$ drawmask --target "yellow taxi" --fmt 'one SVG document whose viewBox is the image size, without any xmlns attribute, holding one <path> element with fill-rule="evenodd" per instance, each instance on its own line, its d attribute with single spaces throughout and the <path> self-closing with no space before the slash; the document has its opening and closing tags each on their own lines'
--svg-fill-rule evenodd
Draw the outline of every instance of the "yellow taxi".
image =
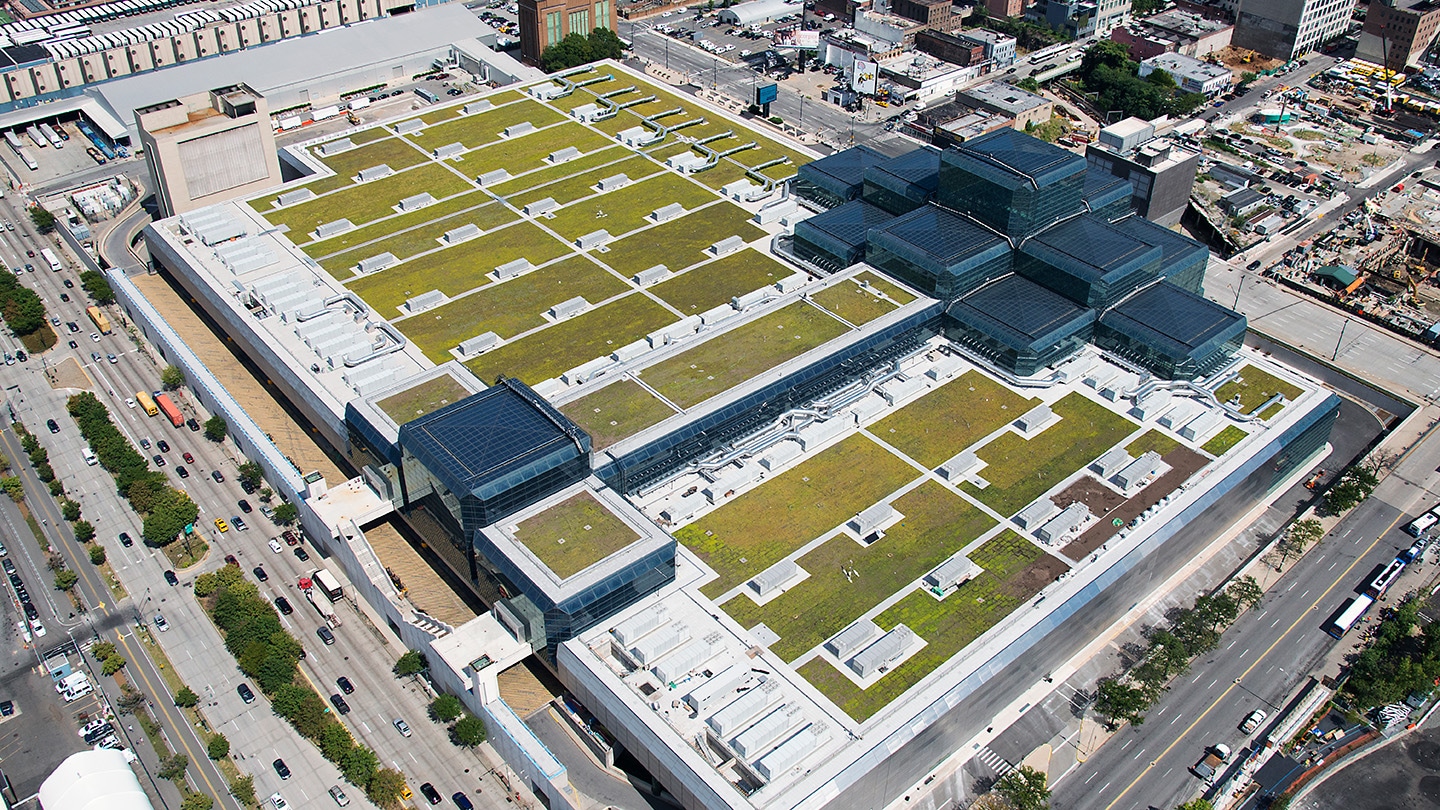
<svg viewBox="0 0 1440 810">
<path fill-rule="evenodd" d="M 400 794 L 401 801 L 407 801 L 413 797 L 413 792 L 407 784 L 403 784 Z"/>
<path fill-rule="evenodd" d="M 228 532 L 229 527 L 226 521 L 220 518 L 215 518 L 214 523 L 217 530 L 222 533 Z"/>
</svg>

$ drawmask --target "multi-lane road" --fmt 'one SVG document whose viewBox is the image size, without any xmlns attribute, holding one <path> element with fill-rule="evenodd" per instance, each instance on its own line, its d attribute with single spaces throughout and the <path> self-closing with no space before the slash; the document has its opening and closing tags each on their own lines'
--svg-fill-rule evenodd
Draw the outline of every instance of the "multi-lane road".
<svg viewBox="0 0 1440 810">
<path fill-rule="evenodd" d="M 236 468 L 241 459 L 232 447 L 125 404 L 137 392 L 159 388 L 159 362 L 117 323 L 113 334 L 94 340 L 75 270 L 54 273 L 38 268 L 22 281 L 37 291 L 60 321 L 60 343 L 41 357 L 0 369 L 5 398 L 23 423 L 40 439 L 71 497 L 79 501 L 129 596 L 117 605 L 79 544 L 66 532 L 57 506 L 28 467 L 21 470 L 32 506 L 54 546 L 65 550 L 80 578 L 79 590 L 90 610 L 78 625 L 62 595 L 49 590 L 50 575 L 42 568 L 26 575 L 34 599 L 54 601 L 55 609 L 42 608 L 46 622 L 63 633 L 63 621 L 118 643 L 136 683 L 147 693 L 176 750 L 189 755 L 196 786 L 233 808 L 223 778 L 205 756 L 203 736 L 184 721 L 134 635 L 136 623 L 144 624 L 165 649 L 182 680 L 203 698 L 201 707 L 214 729 L 227 735 L 240 768 L 255 776 L 257 793 L 263 797 L 277 791 L 300 807 L 323 798 L 329 786 L 341 784 L 353 800 L 363 801 L 361 790 L 344 784 L 337 770 L 271 711 L 257 687 L 255 702 L 247 705 L 236 691 L 244 677 L 188 588 L 197 573 L 219 567 L 225 554 L 234 554 L 248 577 L 261 565 L 268 579 L 258 585 L 268 599 L 284 595 L 295 611 L 281 620 L 310 652 L 301 669 L 323 698 L 339 691 L 337 678 L 348 677 L 355 691 L 345 699 L 352 710 L 343 719 L 358 741 L 375 750 L 383 765 L 405 771 L 413 787 L 428 781 L 447 797 L 460 789 L 473 798 L 500 793 L 485 756 L 453 747 L 442 728 L 427 719 L 428 696 L 418 682 L 397 682 L 389 668 L 402 648 L 387 628 L 379 627 L 347 600 L 336 606 L 342 623 L 329 646 L 315 635 L 323 619 L 295 584 L 325 560 L 309 545 L 310 560 L 301 562 L 288 547 L 273 553 L 266 542 L 280 531 L 257 511 L 243 515 L 248 531 L 233 528 L 241 497 L 258 508 L 259 499 L 240 490 Z M 109 474 L 83 462 L 84 441 L 63 406 L 72 389 L 52 390 L 44 372 L 71 357 L 83 369 L 96 396 L 110 408 L 113 420 L 134 445 L 150 440 L 145 456 L 162 455 L 171 484 L 188 492 L 202 510 L 197 525 L 211 545 L 210 555 L 195 567 L 181 572 L 179 586 L 167 585 L 163 574 L 170 566 L 163 553 L 140 542 L 140 521 L 115 491 Z M 0 235 L 0 261 L 23 260 L 26 245 L 37 251 L 51 241 L 34 233 L 0 200 L 0 219 L 11 218 L 18 230 Z M 16 438 L 7 433 L 0 442 L 11 459 L 24 460 Z M 37 561 L 40 553 L 25 537 L 11 542 Z M 405 739 L 391 723 L 404 717 L 415 735 Z M 293 776 L 282 781 L 271 763 L 282 758 Z M 182 394 L 176 398 L 201 422 L 205 420 Z M 155 614 L 163 614 L 169 630 L 156 633 Z M 212 522 L 218 516 L 233 527 L 220 534 Z M 83 326 L 79 333 L 67 335 L 67 320 Z M 117 539 L 122 531 L 136 541 L 126 548 Z M 45 425 L 53 417 L 61 430 L 53 435 Z M 183 464 L 191 475 L 182 479 L 175 472 Z M 222 472 L 223 483 L 211 478 L 214 469 Z"/>
</svg>

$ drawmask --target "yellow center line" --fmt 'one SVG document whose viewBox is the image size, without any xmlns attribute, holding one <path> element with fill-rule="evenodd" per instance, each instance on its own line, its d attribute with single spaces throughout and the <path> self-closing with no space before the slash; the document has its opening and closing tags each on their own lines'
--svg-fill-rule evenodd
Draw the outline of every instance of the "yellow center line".
<svg viewBox="0 0 1440 810">
<path fill-rule="evenodd" d="M 184 748 L 194 768 L 211 792 L 217 803 L 221 803 L 228 790 L 221 791 L 217 790 L 203 767 L 203 763 L 208 761 L 208 756 L 204 758 L 197 756 L 185 738 L 182 728 L 188 729 L 188 722 L 183 717 L 177 722 L 171 712 L 171 708 L 165 699 L 168 694 L 164 689 L 157 689 L 141 667 L 137 666 L 133 669 L 145 683 L 146 688 L 158 699 L 153 701 L 160 709 L 165 718 L 176 731 L 177 742 Z M 125 634 L 117 633 L 120 644 L 125 649 L 131 660 L 138 660 L 127 642 Z M 141 654 L 145 655 L 142 648 Z"/>
<path fill-rule="evenodd" d="M 1366 555 L 1376 547 L 1391 529 L 1407 516 L 1403 511 L 1380 532 L 1377 536 L 1334 581 L 1277 639 L 1258 656 L 1254 663 L 1242 672 L 1242 676 L 1230 685 L 1169 745 L 1145 767 L 1142 771 L 1104 810 L 1111 810 L 1166 756 L 1218 706 L 1238 684 L 1246 677 L 1303 621 L 1324 601 L 1338 584 L 1345 579 Z"/>
<path fill-rule="evenodd" d="M 217 790 L 202 765 L 208 758 L 198 757 L 185 738 L 182 728 L 189 728 L 183 717 L 177 722 L 162 696 L 169 694 L 162 689 L 158 691 L 138 663 L 133 670 L 144 682 L 148 690 L 157 697 L 155 703 L 171 726 L 176 729 L 176 737 L 199 775 L 218 803 L 224 802 L 222 797 L 228 794 L 228 789 L 223 791 Z M 38 494 L 39 511 L 48 512 L 46 519 L 53 519 L 57 528 L 63 517 L 47 492 Z M 97 583 L 91 571 L 77 564 L 77 572 L 95 591 L 103 596 L 109 589 L 102 583 Z M 131 661 L 139 659 L 128 643 L 124 634 L 117 632 L 117 639 Z M 16 438 L 6 435 L 4 439 L 7 448 L 14 451 Z M 104 603 L 96 607 L 103 613 Z M 140 655 L 145 655 L 143 648 Z"/>
</svg>

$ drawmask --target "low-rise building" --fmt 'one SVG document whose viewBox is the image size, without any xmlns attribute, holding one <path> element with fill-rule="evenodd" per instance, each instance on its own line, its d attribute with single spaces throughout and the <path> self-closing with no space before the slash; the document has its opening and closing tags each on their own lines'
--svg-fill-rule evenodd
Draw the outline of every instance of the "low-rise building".
<svg viewBox="0 0 1440 810">
<path fill-rule="evenodd" d="M 992 81 L 961 90 L 957 93 L 956 100 L 978 109 L 1006 115 L 1014 120 L 1014 128 L 1022 131 L 1029 125 L 1042 123 L 1049 120 L 1054 110 L 1054 102 L 1043 96 L 1026 91 L 1004 82 Z"/>
<path fill-rule="evenodd" d="M 983 28 L 975 28 L 959 32 L 957 35 L 961 40 L 980 45 L 984 48 L 984 57 L 992 62 L 994 68 L 1007 68 L 1017 60 L 1017 38 L 1002 33 Z"/>
<path fill-rule="evenodd" d="M 1163 53 L 1140 62 L 1139 75 L 1144 78 L 1158 69 L 1168 72 L 1185 93 L 1200 93 L 1209 98 L 1226 91 L 1234 84 L 1234 77 L 1229 69 L 1221 65 L 1213 64 L 1178 53 Z"/>
<path fill-rule="evenodd" d="M 982 65 L 959 66 L 918 53 L 912 52 L 880 63 L 881 76 L 892 85 L 893 90 L 899 90 L 907 100 L 927 101 L 950 97 L 960 88 L 976 80 L 982 74 Z"/>
<path fill-rule="evenodd" d="M 1117 27 L 1110 34 L 1110 40 L 1126 45 L 1130 52 L 1131 58 L 1140 61 L 1165 53 L 1172 52 L 1198 58 L 1227 47 L 1231 42 L 1234 26 L 1222 20 L 1207 19 L 1196 13 L 1176 9 L 1144 19 L 1132 21 Z"/>
<path fill-rule="evenodd" d="M 960 29 L 969 11 L 968 7 L 957 6 L 948 0 L 892 0 L 891 8 L 892 14 L 921 23 L 927 29 L 936 31 L 953 32 Z"/>
</svg>

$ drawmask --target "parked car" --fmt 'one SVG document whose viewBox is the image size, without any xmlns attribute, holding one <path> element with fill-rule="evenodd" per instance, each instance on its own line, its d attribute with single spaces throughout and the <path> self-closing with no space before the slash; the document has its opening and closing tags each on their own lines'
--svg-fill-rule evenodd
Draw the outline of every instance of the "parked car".
<svg viewBox="0 0 1440 810">
<path fill-rule="evenodd" d="M 1265 721 L 1267 714 L 1263 709 L 1256 709 L 1247 716 L 1240 726 L 1241 732 L 1248 735 L 1252 733 Z"/>
<path fill-rule="evenodd" d="M 309 560 L 309 555 L 303 547 L 297 546 L 294 550 L 294 554 L 300 561 L 304 562 Z"/>
</svg>

